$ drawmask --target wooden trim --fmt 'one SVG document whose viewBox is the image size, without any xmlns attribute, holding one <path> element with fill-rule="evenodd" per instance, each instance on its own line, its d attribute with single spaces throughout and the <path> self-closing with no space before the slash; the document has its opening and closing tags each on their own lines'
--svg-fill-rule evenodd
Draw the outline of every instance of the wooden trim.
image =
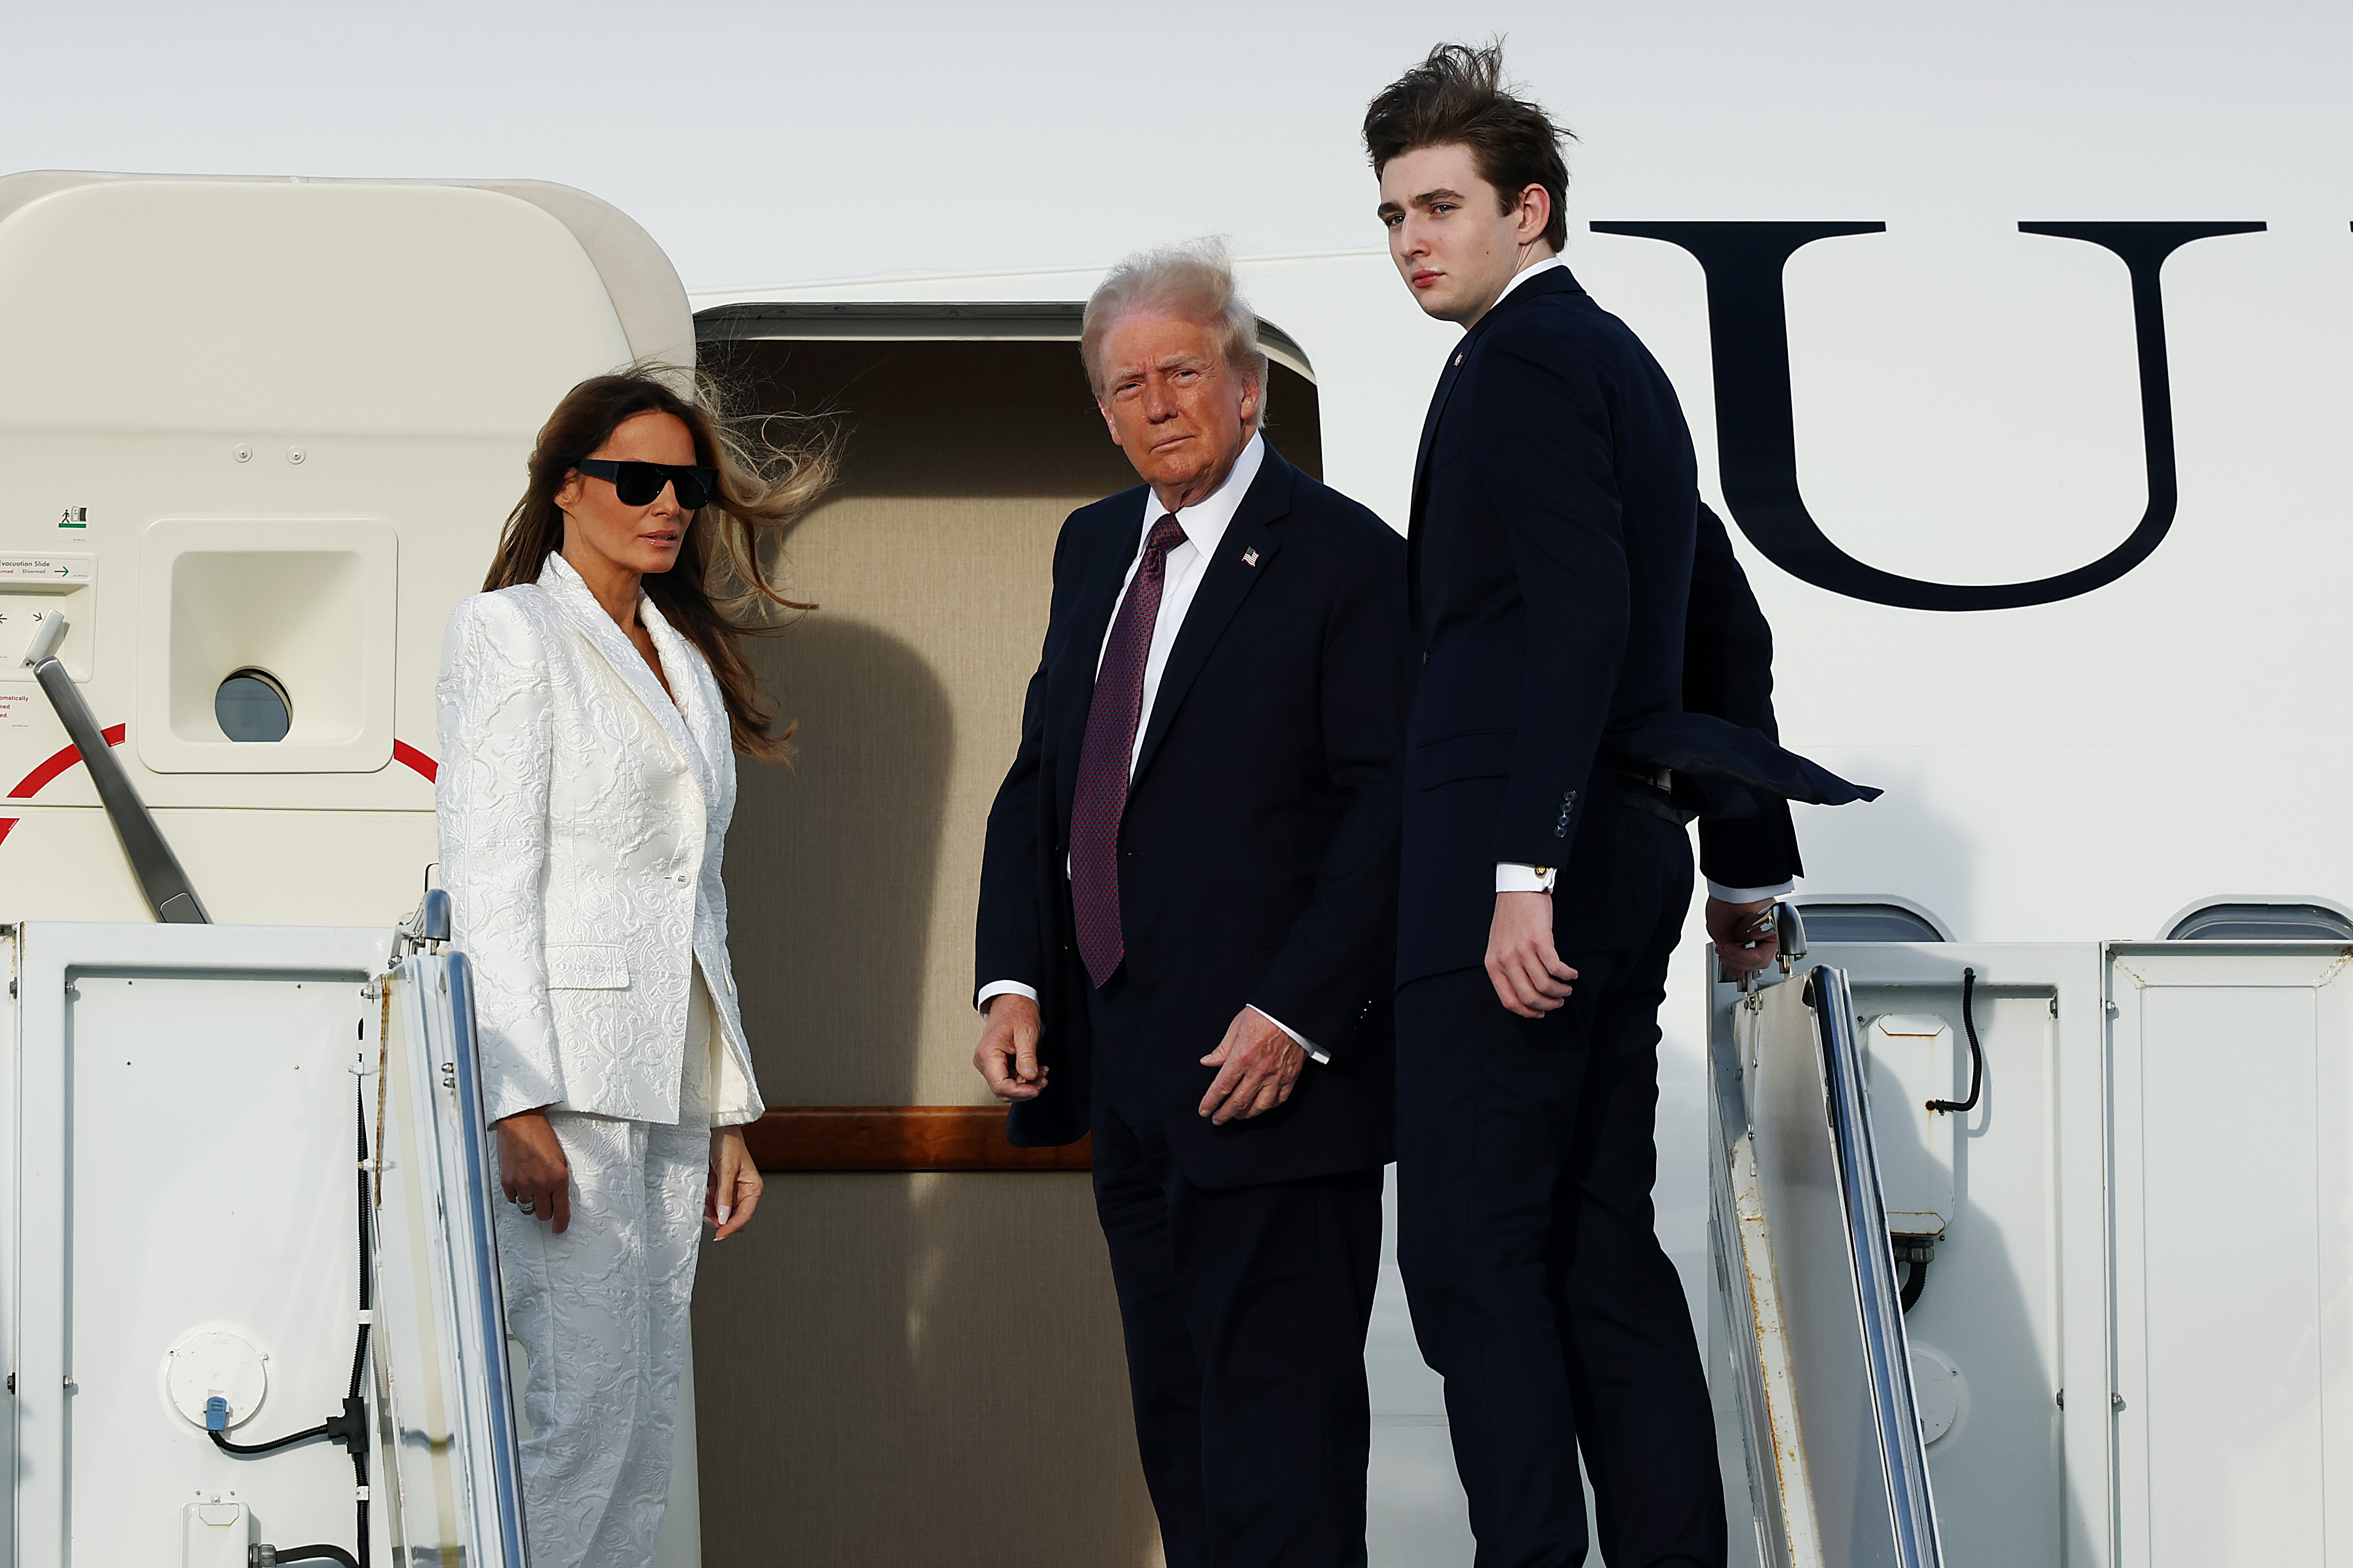
<svg viewBox="0 0 2353 1568">
<path fill-rule="evenodd" d="M 1091 1167 L 1089 1141 L 1052 1148 L 1017 1148 L 1005 1140 L 1005 1109 L 995 1106 L 775 1107 L 744 1129 L 751 1153 L 761 1170 L 770 1172 L 931 1172 L 1083 1171 Z"/>
</svg>

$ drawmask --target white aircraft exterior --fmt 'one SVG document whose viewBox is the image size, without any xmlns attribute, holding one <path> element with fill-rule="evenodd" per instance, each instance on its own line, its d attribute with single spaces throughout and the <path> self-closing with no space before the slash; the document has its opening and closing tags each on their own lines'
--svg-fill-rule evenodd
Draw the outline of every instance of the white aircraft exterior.
<svg viewBox="0 0 2353 1568">
<path fill-rule="evenodd" d="M 1445 37 L 1506 34 L 1514 75 L 1574 128 L 1568 265 L 1651 345 L 1683 396 L 1707 500 L 1727 519 L 1776 634 L 1777 707 L 1788 745 L 1887 794 L 1873 805 L 1799 811 L 1808 898 L 1908 906 L 1962 947 L 2163 939 L 2203 906 L 2259 903 L 2353 912 L 2353 842 L 2338 815 L 2353 752 L 2343 725 L 2345 590 L 2353 559 L 2342 435 L 2353 417 L 2353 151 L 2341 108 L 2353 19 L 2322 5 L 1995 7 L 1963 16 L 1810 3 L 1795 8 L 1498 6 L 1447 18 Z M 1207 232 L 1229 237 L 1251 302 L 1314 380 L 1324 479 L 1402 528 L 1424 401 L 1455 329 L 1422 319 L 1387 257 L 1356 129 L 1364 100 L 1440 37 L 1409 7 L 1206 7 L 1196 14 L 786 12 L 716 7 L 540 15 L 413 13 L 389 36 L 307 14 L 108 18 L 102 8 L 15 20 L 0 152 L 8 168 L 560 183 L 635 218 L 677 274 L 600 292 L 572 258 L 484 258 L 508 298 L 528 299 L 552 349 L 543 373 L 453 391 L 450 448 L 468 516 L 437 515 L 431 475 L 401 474 L 403 602 L 350 610 L 399 616 L 397 713 L 354 716 L 350 733 L 424 747 L 438 620 L 477 577 L 539 395 L 643 351 L 623 297 L 640 283 L 662 310 L 840 305 L 834 341 L 1001 334 L 857 326 L 895 306 L 1076 303 L 1122 253 Z M 398 761 L 335 783 L 334 811 L 306 815 L 307 783 L 195 779 L 165 742 L 133 774 L 164 819 L 273 808 L 289 862 L 212 860 L 230 918 L 388 926 L 413 904 L 431 833 L 423 770 Z M 1375 1563 L 1468 1560 L 1434 1378 L 1420 1367 L 1393 1276 L 1376 1324 Z M 1712 1000 L 1695 918 L 1663 1019 L 1659 1227 L 1708 1323 Z M 47 848 L 24 829 L 0 840 L 0 919 L 145 919 L 94 811 Z M 43 472 L 37 487 L 1 479 L 0 550 L 13 558 L 100 556 L 171 513 L 75 521 L 83 499 Z M 324 279 L 296 318 L 214 323 L 224 355 L 248 334 L 357 331 L 402 285 L 389 267 L 355 294 Z M 2353 1412 L 2340 1371 L 2348 1259 L 2330 1242 L 2314 1268 L 2328 1430 Z M 0 680 L 1 786 L 55 751 L 33 686 Z M 127 316 L 175 295 L 162 255 L 98 258 Z M 910 1101 L 985 1099 L 954 1074 L 969 1040 L 926 1033 Z M 1123 1515 L 1089 1561 L 1145 1563 L 1155 1549 Z M 17 440 L 41 425 L 41 390 L 22 381 L 0 398 Z M 303 415 L 290 395 L 261 459 L 284 468 Z M 123 668 L 119 718 L 174 700 Z M 944 889 L 925 928 L 947 942 L 969 918 Z M 962 950 L 935 942 L 922 962 L 962 982 Z M 950 1489 L 926 1518 L 980 1504 L 988 1488 Z M 23 809 L 96 799 L 70 778 Z M 827 1484 L 886 1500 L 891 1482 L 864 1472 Z M 2320 1237 L 2342 1218 L 2327 1194 L 2304 1198 Z M 512 216 L 518 247 L 554 245 L 553 229 Z M 769 1287 L 816 1289 L 774 1264 Z M 1117 1397 L 1100 1378 L 1065 1398 Z M 347 879 L 318 865 L 351 847 Z"/>
</svg>

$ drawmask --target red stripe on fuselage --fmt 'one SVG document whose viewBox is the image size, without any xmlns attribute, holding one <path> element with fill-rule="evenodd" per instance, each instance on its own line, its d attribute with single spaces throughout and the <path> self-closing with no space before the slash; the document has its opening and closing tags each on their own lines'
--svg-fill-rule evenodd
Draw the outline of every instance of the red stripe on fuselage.
<svg viewBox="0 0 2353 1568">
<path fill-rule="evenodd" d="M 81 760 L 78 748 L 69 744 L 54 754 L 25 776 L 8 795 L 11 799 L 28 798 Z M 101 735 L 110 747 L 123 743 L 126 733 L 126 724 L 118 724 L 101 731 Z"/>
</svg>

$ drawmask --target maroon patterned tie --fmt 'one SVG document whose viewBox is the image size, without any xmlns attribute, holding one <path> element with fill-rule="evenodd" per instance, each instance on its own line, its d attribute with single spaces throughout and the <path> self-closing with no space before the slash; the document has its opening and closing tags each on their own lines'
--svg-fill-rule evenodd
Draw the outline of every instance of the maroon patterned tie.
<svg viewBox="0 0 2353 1568">
<path fill-rule="evenodd" d="M 1116 858 L 1121 821 L 1129 789 L 1134 745 L 1142 703 L 1145 672 L 1162 597 L 1166 554 L 1187 538 L 1173 515 L 1162 515 L 1150 532 L 1140 564 L 1113 622 L 1095 682 L 1075 786 L 1070 840 L 1072 890 L 1078 947 L 1092 981 L 1100 988 L 1118 968 L 1124 955 Z"/>
</svg>

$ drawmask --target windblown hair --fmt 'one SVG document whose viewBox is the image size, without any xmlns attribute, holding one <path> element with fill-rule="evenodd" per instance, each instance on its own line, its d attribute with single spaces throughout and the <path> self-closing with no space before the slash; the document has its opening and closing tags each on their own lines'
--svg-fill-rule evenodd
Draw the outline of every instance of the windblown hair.
<svg viewBox="0 0 2353 1568">
<path fill-rule="evenodd" d="M 783 531 L 815 506 L 838 475 L 838 444 L 829 433 L 818 433 L 797 447 L 772 444 L 760 422 L 729 418 L 715 385 L 703 376 L 691 377 L 691 397 L 674 389 L 681 374 L 663 366 L 640 365 L 582 382 L 564 397 L 541 430 L 528 462 L 528 489 L 507 520 L 483 588 L 487 592 L 537 581 L 548 559 L 565 545 L 565 518 L 554 500 L 579 460 L 593 456 L 626 420 L 647 412 L 669 413 L 683 422 L 692 437 L 698 464 L 719 471 L 718 496 L 691 519 L 677 563 L 670 572 L 644 577 L 643 588 L 670 625 L 705 656 L 721 688 L 735 751 L 766 762 L 788 758 L 792 724 L 772 733 L 773 711 L 742 648 L 743 638 L 777 630 L 786 621 L 777 612 L 813 609 L 785 595 L 773 581 Z"/>
<path fill-rule="evenodd" d="M 1083 314 L 1081 347 L 1092 387 L 1099 400 L 1106 391 L 1101 345 L 1111 327 L 1121 318 L 1138 310 L 1161 310 L 1216 329 L 1222 360 L 1238 374 L 1259 384 L 1260 423 L 1264 422 L 1268 388 L 1268 363 L 1259 342 L 1257 317 L 1238 290 L 1229 253 L 1221 241 L 1211 237 L 1131 255 L 1113 268 L 1091 296 Z"/>
<path fill-rule="evenodd" d="M 1551 214 L 1544 237 L 1556 253 L 1565 248 L 1567 174 L 1560 143 L 1575 134 L 1554 121 L 1538 103 L 1514 94 L 1504 82 L 1501 40 L 1478 48 L 1460 44 L 1442 44 L 1371 100 L 1363 125 L 1363 139 L 1377 175 L 1396 157 L 1424 148 L 1453 144 L 1470 148 L 1480 175 L 1496 189 L 1503 212 L 1510 212 L 1528 184 L 1543 185 L 1551 198 Z"/>
</svg>

